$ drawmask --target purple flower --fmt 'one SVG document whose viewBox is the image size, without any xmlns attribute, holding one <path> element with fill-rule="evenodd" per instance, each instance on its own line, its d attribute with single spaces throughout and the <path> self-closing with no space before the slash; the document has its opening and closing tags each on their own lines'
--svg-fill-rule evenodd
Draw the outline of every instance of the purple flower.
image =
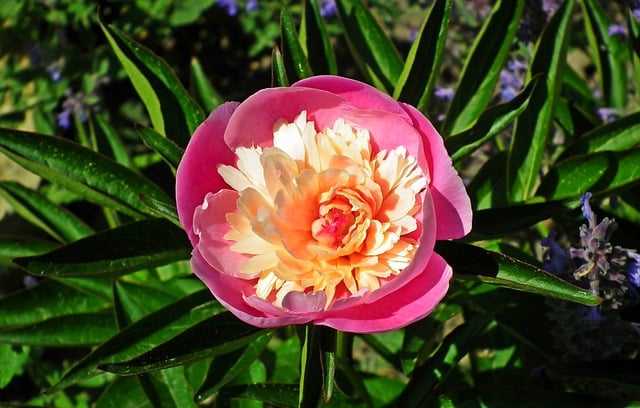
<svg viewBox="0 0 640 408">
<path fill-rule="evenodd" d="M 88 118 L 88 107 L 85 94 L 82 92 L 73 93 L 69 88 L 65 93 L 65 99 L 63 102 L 63 110 L 57 116 L 57 120 L 58 126 L 64 129 L 69 129 L 71 125 L 71 114 L 75 115 L 79 121 L 84 123 Z"/>
<path fill-rule="evenodd" d="M 550 232 L 549 236 L 541 240 L 541 246 L 548 248 L 547 255 L 548 259 L 543 264 L 543 269 L 551 273 L 558 275 L 562 273 L 566 270 L 568 264 L 567 253 L 555 240 L 556 234 L 555 232 Z"/>
<path fill-rule="evenodd" d="M 604 108 L 599 108 L 597 109 L 597 113 L 601 120 L 605 123 L 606 123 L 610 122 L 614 120 L 618 117 L 618 113 L 617 109 L 613 108 L 612 108 L 602 107 Z"/>
<path fill-rule="evenodd" d="M 616 24 L 610 24 L 608 28 L 608 35 L 611 36 L 618 35 L 622 36 L 626 36 L 627 34 L 627 30 L 625 26 L 624 25 Z"/>
<path fill-rule="evenodd" d="M 257 0 L 247 0 L 246 6 L 245 8 L 247 12 L 253 12 L 258 10 L 259 8 L 259 1 Z"/>
<path fill-rule="evenodd" d="M 633 259 L 628 263 L 626 270 L 626 274 L 628 278 L 629 282 L 635 286 L 640 288 L 640 256 L 635 252 L 629 252 L 629 257 Z"/>
<path fill-rule="evenodd" d="M 66 109 L 56 115 L 57 123 L 59 127 L 65 129 L 69 129 L 71 124 L 71 113 L 72 113 L 70 109 Z"/>
<path fill-rule="evenodd" d="M 224 8 L 229 16 L 235 16 L 238 12 L 238 5 L 236 0 L 217 0 L 218 7 L 219 6 L 223 8 Z"/>
<path fill-rule="evenodd" d="M 640 20 L 640 0 L 631 0 L 630 4 L 629 6 L 632 13 L 636 19 Z"/>
<path fill-rule="evenodd" d="M 451 88 L 436 86 L 434 91 L 434 95 L 439 99 L 446 101 L 451 101 L 455 93 L 455 89 Z"/>
<path fill-rule="evenodd" d="M 320 3 L 320 12 L 321 16 L 325 18 L 330 17 L 335 15 L 337 11 L 336 6 L 335 0 L 321 0 Z"/>
</svg>

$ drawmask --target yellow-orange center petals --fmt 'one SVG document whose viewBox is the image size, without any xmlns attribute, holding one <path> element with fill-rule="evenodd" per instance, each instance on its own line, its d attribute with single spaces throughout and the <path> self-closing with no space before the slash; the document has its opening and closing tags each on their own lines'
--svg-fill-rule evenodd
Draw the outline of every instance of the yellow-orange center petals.
<svg viewBox="0 0 640 408">
<path fill-rule="evenodd" d="M 237 148 L 237 166 L 220 165 L 218 171 L 228 185 L 239 192 L 236 211 L 225 216 L 232 229 L 223 238 L 234 242 L 230 250 L 250 256 L 238 272 L 241 279 L 257 279 L 256 295 L 281 307 L 285 295 L 292 291 L 307 292 L 324 291 L 327 300 L 326 307 L 335 299 L 351 295 L 363 290 L 374 291 L 409 265 L 417 248 L 417 241 L 407 236 L 419 227 L 414 216 L 420 209 L 419 193 L 426 188 L 428 181 L 413 157 L 402 147 L 372 155 L 369 133 L 366 129 L 355 129 L 339 119 L 331 127 L 317 133 L 314 122 L 307 121 L 307 114 L 303 110 L 291 124 L 281 120 L 274 125 L 274 147 Z"/>
</svg>

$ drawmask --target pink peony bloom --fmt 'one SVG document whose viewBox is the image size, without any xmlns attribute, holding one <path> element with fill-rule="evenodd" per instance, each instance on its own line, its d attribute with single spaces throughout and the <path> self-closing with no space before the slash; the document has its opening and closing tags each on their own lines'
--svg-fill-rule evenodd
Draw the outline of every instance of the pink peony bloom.
<svg viewBox="0 0 640 408">
<path fill-rule="evenodd" d="M 179 217 L 193 245 L 192 269 L 222 305 L 243 321 L 261 328 L 310 323 L 329 326 L 341 331 L 367 333 L 381 332 L 401 328 L 428 315 L 447 293 L 452 268 L 434 251 L 435 240 L 462 238 L 471 228 L 472 213 L 469 199 L 445 149 L 441 137 L 426 118 L 416 110 L 359 81 L 333 76 L 318 76 L 303 80 L 287 88 L 272 88 L 259 91 L 242 103 L 230 102 L 218 107 L 194 133 L 177 172 L 177 202 Z"/>
</svg>

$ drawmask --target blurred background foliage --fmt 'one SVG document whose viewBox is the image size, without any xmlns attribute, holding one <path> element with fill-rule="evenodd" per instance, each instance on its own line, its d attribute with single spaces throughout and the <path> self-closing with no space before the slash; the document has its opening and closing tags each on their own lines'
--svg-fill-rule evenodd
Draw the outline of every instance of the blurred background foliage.
<svg viewBox="0 0 640 408">
<path fill-rule="evenodd" d="M 640 399 L 638 292 L 632 269 L 625 270 L 625 310 L 603 310 L 589 291 L 589 284 L 562 270 L 555 275 L 576 286 L 564 286 L 557 277 L 546 281 L 551 243 L 540 244 L 551 232 L 562 250 L 580 245 L 579 225 L 586 224 L 579 197 L 592 190 L 594 211 L 600 216 L 616 217 L 618 230 L 605 238 L 622 248 L 640 248 L 639 158 L 640 6 L 637 1 L 459 0 L 327 1 L 135 0 L 131 1 L 49 0 L 4 0 L 0 6 L 0 398 L 0 403 L 63 407 L 192 406 L 297 406 L 300 383 L 324 379 L 299 380 L 305 329 L 256 330 L 241 324 L 224 312 L 188 269 L 189 246 L 176 226 L 172 203 L 175 167 L 192 127 L 223 100 L 242 100 L 261 88 L 291 82 L 313 73 L 334 73 L 366 81 L 422 109 L 438 128 L 467 185 L 476 212 L 472 236 L 463 243 L 440 243 L 438 250 L 454 267 L 456 275 L 449 295 L 431 316 L 403 330 L 379 335 L 339 335 L 333 406 L 631 406 Z M 162 123 L 151 107 L 156 102 L 179 113 L 175 123 Z M 599 326 L 585 316 L 596 308 L 610 325 Z M 332 49 L 306 48 L 319 38 L 327 38 Z M 315 26 L 308 16 L 312 3 L 322 18 Z M 146 90 L 134 86 L 146 79 L 155 85 Z M 632 250 L 621 267 L 634 265 Z M 287 38 L 287 17 L 296 31 Z"/>
</svg>

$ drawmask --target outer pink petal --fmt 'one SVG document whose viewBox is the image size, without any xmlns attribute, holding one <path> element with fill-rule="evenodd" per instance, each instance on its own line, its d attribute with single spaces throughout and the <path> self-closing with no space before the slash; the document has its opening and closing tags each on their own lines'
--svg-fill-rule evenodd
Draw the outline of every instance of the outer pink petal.
<svg viewBox="0 0 640 408">
<path fill-rule="evenodd" d="M 199 241 L 194 245 L 207 263 L 217 270 L 221 271 L 230 276 L 238 276 L 240 267 L 248 260 L 248 256 L 232 251 L 229 247 L 234 243 L 222 238 L 230 229 L 230 225 L 226 219 L 226 214 L 237 211 L 236 201 L 239 195 L 236 191 L 226 189 L 213 193 L 207 193 L 205 200 L 205 205 L 196 207 L 193 217 L 193 230 L 199 233 Z"/>
<path fill-rule="evenodd" d="M 245 296 L 250 296 L 255 290 L 253 286 L 255 282 L 243 280 L 226 275 L 214 269 L 208 264 L 197 250 L 194 250 L 193 256 L 191 260 L 191 267 L 194 273 L 202 280 L 212 293 L 217 300 L 228 310 L 241 320 L 254 326 L 263 328 L 272 327 L 277 327 L 292 324 L 301 324 L 308 323 L 315 316 L 287 314 L 283 310 L 281 315 L 267 314 L 249 305 L 245 300 Z M 267 302 L 263 301 L 267 309 L 270 306 L 273 310 L 277 309 Z"/>
<path fill-rule="evenodd" d="M 392 293 L 376 302 L 371 304 L 365 304 L 326 316 L 315 320 L 315 324 L 325 325 L 341 331 L 357 333 L 374 333 L 394 330 L 405 326 L 421 319 L 428 315 L 446 295 L 452 275 L 452 268 L 438 255 L 433 253 L 425 270 L 402 289 Z"/>
<path fill-rule="evenodd" d="M 425 152 L 430 159 L 432 180 L 431 189 L 438 223 L 436 239 L 440 240 L 461 238 L 471 230 L 472 222 L 472 210 L 470 200 L 461 178 L 457 173 L 447 152 L 441 137 L 430 122 L 418 111 L 410 105 L 401 104 L 411 117 L 415 127 L 425 136 Z"/>
<path fill-rule="evenodd" d="M 379 110 L 388 112 L 403 118 L 406 122 L 411 123 L 411 120 L 396 100 L 388 95 L 369 85 L 352 79 L 342 77 L 326 75 L 321 75 L 304 79 L 293 84 L 292 87 L 302 87 L 313 88 L 328 91 L 334 94 L 339 95 L 347 100 L 357 108 L 369 110 Z"/>
<path fill-rule="evenodd" d="M 288 122 L 292 122 L 303 110 L 307 110 L 307 119 L 316 122 L 317 130 L 322 130 L 326 127 L 332 127 L 336 119 L 355 108 L 343 98 L 325 91 L 308 88 L 290 88 L 270 88 L 261 90 L 251 96 L 240 105 L 230 120 L 224 138 L 228 146 L 233 150 L 241 146 L 258 146 L 267 147 L 273 145 L 273 135 L 274 125 L 280 118 Z"/>
<path fill-rule="evenodd" d="M 186 149 L 177 171 L 176 180 L 176 195 L 178 214 L 181 223 L 184 227 L 193 245 L 198 242 L 192 228 L 192 219 L 195 208 L 203 203 L 204 198 L 208 192 L 215 192 L 223 188 L 228 187 L 216 170 L 219 163 L 230 164 L 235 164 L 235 153 L 226 147 L 223 138 L 224 132 L 230 117 L 240 103 L 234 102 L 228 102 L 215 109 L 210 115 L 197 129 L 191 139 Z"/>
</svg>

